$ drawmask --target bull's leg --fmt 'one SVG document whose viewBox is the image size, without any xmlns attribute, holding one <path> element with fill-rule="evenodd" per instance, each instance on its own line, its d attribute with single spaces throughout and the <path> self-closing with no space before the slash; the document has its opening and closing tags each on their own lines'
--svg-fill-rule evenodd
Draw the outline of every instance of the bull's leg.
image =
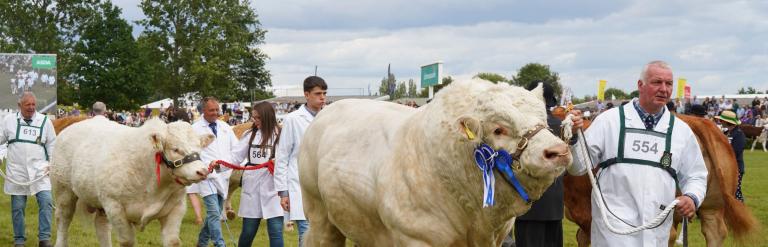
<svg viewBox="0 0 768 247">
<path fill-rule="evenodd" d="M 176 247 L 181 246 L 181 242 L 179 236 L 180 228 L 186 209 L 186 205 L 183 203 L 178 203 L 178 205 L 174 207 L 168 215 L 159 219 L 161 224 L 161 232 L 162 236 L 163 246 L 168 247 Z"/>
<path fill-rule="evenodd" d="M 708 247 L 717 247 L 722 246 L 725 239 L 727 235 L 727 229 L 724 220 L 724 215 L 722 210 L 700 210 L 699 215 L 701 222 L 701 230 L 705 237 L 706 242 Z"/>
<path fill-rule="evenodd" d="M 591 240 L 589 235 L 590 235 L 589 229 L 585 230 L 585 229 L 580 227 L 577 231 L 576 235 L 577 241 L 579 247 L 586 247 L 590 246 Z"/>
<path fill-rule="evenodd" d="M 331 223 L 328 217 L 327 210 L 319 199 L 312 193 L 303 193 L 304 207 L 307 218 L 312 224 L 305 236 L 303 246 L 309 247 L 330 246 L 334 246 L 343 247 L 346 239 L 336 226 Z"/>
<path fill-rule="evenodd" d="M 107 217 L 116 231 L 118 236 L 118 241 L 121 246 L 125 247 L 134 246 L 135 242 L 135 232 L 133 227 L 126 217 L 123 206 L 116 201 L 109 199 L 101 199 Z"/>
<path fill-rule="evenodd" d="M 111 226 L 104 211 L 102 210 L 97 210 L 94 215 L 94 224 L 98 240 L 101 247 L 111 246 Z"/>
<path fill-rule="evenodd" d="M 55 246 L 60 247 L 64 247 L 68 246 L 68 228 L 72 220 L 76 208 L 76 204 L 78 199 L 72 191 L 64 186 L 55 183 L 56 202 L 56 208 L 55 213 L 57 221 L 57 236 Z"/>
<path fill-rule="evenodd" d="M 755 138 L 753 142 L 752 147 L 751 146 L 750 152 L 753 152 L 755 147 L 758 143 L 758 138 Z"/>
<path fill-rule="evenodd" d="M 234 170 L 230 177 L 229 184 L 228 195 L 234 195 L 237 189 L 241 187 L 242 176 L 244 171 L 242 170 Z M 224 203 L 224 210 L 228 221 L 229 220 L 235 220 L 236 214 L 232 206 L 231 200 L 232 196 L 228 196 Z"/>
</svg>

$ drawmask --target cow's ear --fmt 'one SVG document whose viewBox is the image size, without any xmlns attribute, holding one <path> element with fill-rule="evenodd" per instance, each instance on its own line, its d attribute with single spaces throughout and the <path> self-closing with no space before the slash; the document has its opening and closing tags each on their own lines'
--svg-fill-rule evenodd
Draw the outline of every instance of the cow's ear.
<svg viewBox="0 0 768 247">
<path fill-rule="evenodd" d="M 152 144 L 153 148 L 155 152 L 162 152 L 163 150 L 163 141 L 164 137 L 161 133 L 157 132 L 150 134 L 150 140 Z"/>
<path fill-rule="evenodd" d="M 546 103 L 544 97 L 543 83 L 541 82 L 539 82 L 537 86 L 537 87 L 530 91 L 538 98 L 536 99 L 538 99 Z"/>
<path fill-rule="evenodd" d="M 471 117 L 465 116 L 459 118 L 457 122 L 457 126 L 455 130 L 468 141 L 473 142 L 480 142 L 483 136 L 483 132 L 481 123 L 478 119 Z"/>
<path fill-rule="evenodd" d="M 201 146 L 201 147 L 205 148 L 206 147 L 214 141 L 215 137 L 214 135 L 210 134 L 205 134 L 200 136 Z"/>
</svg>

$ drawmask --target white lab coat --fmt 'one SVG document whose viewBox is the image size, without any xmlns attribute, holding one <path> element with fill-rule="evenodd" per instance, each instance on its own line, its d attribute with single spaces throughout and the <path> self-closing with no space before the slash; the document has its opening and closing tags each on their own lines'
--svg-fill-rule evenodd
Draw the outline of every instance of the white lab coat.
<svg viewBox="0 0 768 247">
<path fill-rule="evenodd" d="M 302 138 L 309 124 L 313 121 L 314 117 L 306 108 L 306 104 L 297 110 L 287 115 L 284 119 L 280 139 L 276 153 L 276 159 L 274 178 L 275 189 L 278 191 L 288 191 L 290 203 L 290 220 L 306 220 L 303 208 L 302 197 L 299 179 L 298 168 L 298 155 Z"/>
<path fill-rule="evenodd" d="M 26 182 L 38 178 L 44 174 L 45 170 L 49 163 L 46 159 L 44 148 L 40 145 L 31 143 L 15 142 L 7 146 L 7 156 L 6 175 L 14 180 L 21 182 Z M 36 112 L 32 118 L 33 120 L 28 128 L 37 132 L 39 126 L 43 125 L 42 133 L 36 133 L 35 137 L 27 137 L 22 139 L 32 139 L 33 142 L 38 135 L 40 138 L 40 142 L 45 144 L 49 160 L 52 160 L 56 136 L 52 122 L 49 118 L 43 123 L 45 115 Z M 49 177 L 48 176 L 28 186 L 18 185 L 6 180 L 4 184 L 4 193 L 11 195 L 34 195 L 40 191 L 51 190 L 51 185 Z M 0 144 L 4 144 L 16 138 L 17 134 L 17 121 L 21 122 L 22 126 L 27 126 L 20 113 L 6 115 L 0 126 Z"/>
<path fill-rule="evenodd" d="M 598 180 L 609 209 L 626 222 L 638 226 L 648 223 L 662 211 L 661 206 L 666 206 L 675 199 L 675 182 L 669 174 L 661 168 L 644 165 L 618 163 L 599 171 Z M 687 124 L 679 119 L 675 119 L 670 151 L 672 155 L 672 166 L 676 171 L 683 194 L 690 193 L 697 197 L 699 204 L 705 199 L 708 173 L 696 137 Z M 628 235 L 618 235 L 611 232 L 603 220 L 593 194 L 592 201 L 592 216 L 591 241 L 594 246 L 666 246 L 673 217 L 668 217 L 660 227 Z M 584 134 L 595 165 L 606 160 L 617 156 L 619 139 L 620 124 L 618 108 L 614 108 L 599 115 Z M 624 105 L 626 127 L 644 129 L 645 125 L 631 102 Z M 580 143 L 574 147 L 574 165 L 569 168 L 569 173 L 582 176 L 588 169 L 589 165 L 578 150 Z M 654 131 L 667 133 L 670 114 L 666 109 Z M 628 229 L 629 227 L 608 213 L 608 218 L 612 225 L 621 229 Z M 625 146 L 626 153 L 631 147 Z M 595 188 L 592 193 L 598 193 Z M 663 147 L 658 148 L 663 151 Z"/>
<path fill-rule="evenodd" d="M 238 213 L 241 217 L 248 218 L 262 218 L 267 219 L 275 217 L 283 216 L 283 210 L 280 204 L 280 199 L 275 189 L 273 176 L 266 167 L 261 169 L 244 171 L 242 178 L 242 187 L 240 203 Z M 261 164 L 268 161 L 272 151 L 272 146 L 264 147 L 264 152 L 261 152 L 261 147 L 259 146 L 262 141 L 262 136 L 260 131 L 256 132 L 253 142 L 249 143 L 251 132 L 250 130 L 245 132 L 234 152 L 234 160 L 238 164 L 248 160 L 248 155 L 253 164 Z M 269 142 L 269 145 L 273 145 L 275 138 L 274 135 Z"/>
<path fill-rule="evenodd" d="M 238 140 L 230 126 L 221 120 L 217 120 L 217 135 L 214 141 L 209 145 L 203 149 L 200 155 L 201 161 L 207 164 L 215 160 L 222 160 L 232 164 L 233 161 L 232 154 L 237 144 Z M 227 199 L 229 180 L 231 173 L 231 169 L 221 166 L 220 172 L 214 171 L 204 180 L 188 187 L 187 190 L 188 193 L 198 192 L 203 197 L 214 194 L 218 194 Z M 196 122 L 192 126 L 195 132 L 201 135 L 206 134 L 213 134 L 206 119 L 202 118 Z"/>
</svg>

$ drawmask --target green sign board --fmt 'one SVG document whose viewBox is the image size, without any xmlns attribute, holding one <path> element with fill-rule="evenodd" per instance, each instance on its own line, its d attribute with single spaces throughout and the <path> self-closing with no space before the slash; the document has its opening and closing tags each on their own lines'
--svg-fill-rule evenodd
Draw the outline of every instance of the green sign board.
<svg viewBox="0 0 768 247">
<path fill-rule="evenodd" d="M 421 67 L 421 87 L 423 88 L 427 88 L 427 87 L 436 85 L 440 83 L 439 72 L 441 65 L 440 63 L 433 63 L 435 64 L 426 65 Z"/>
<path fill-rule="evenodd" d="M 56 68 L 56 56 L 54 55 L 33 55 L 32 58 L 32 68 L 35 69 L 52 69 Z"/>
</svg>

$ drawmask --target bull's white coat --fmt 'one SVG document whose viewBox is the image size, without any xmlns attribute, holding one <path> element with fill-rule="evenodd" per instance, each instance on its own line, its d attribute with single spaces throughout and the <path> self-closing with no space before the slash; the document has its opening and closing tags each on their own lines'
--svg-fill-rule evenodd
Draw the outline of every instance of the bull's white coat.
<svg viewBox="0 0 768 247">
<path fill-rule="evenodd" d="M 323 109 L 306 132 L 300 152 L 300 178 L 304 199 L 304 208 L 311 226 L 305 243 L 309 246 L 343 246 L 345 237 L 362 246 L 490 246 L 499 244 L 512 227 L 514 216 L 522 214 L 530 208 L 507 182 L 495 171 L 496 205 L 491 207 L 482 208 L 483 181 L 481 172 L 473 159 L 473 149 L 483 141 L 495 149 L 503 148 L 513 153 L 525 132 L 539 125 L 547 125 L 541 87 L 530 92 L 522 88 L 503 84 L 496 85 L 480 80 L 456 82 L 440 91 L 432 102 L 418 109 L 391 103 L 362 100 L 341 100 Z M 528 147 L 522 156 L 522 168 L 514 171 L 533 200 L 538 198 L 571 161 L 570 154 L 543 156 L 545 150 L 567 153 L 567 145 L 544 129 L 532 138 Z M 470 140 L 464 130 L 465 125 L 478 137 Z"/>
<path fill-rule="evenodd" d="M 192 162 L 172 170 L 161 164 L 161 181 L 157 184 L 155 170 L 155 152 L 162 151 L 169 160 L 177 160 L 192 152 L 198 152 L 213 140 L 213 135 L 200 136 L 194 133 L 191 126 L 184 122 L 166 124 L 157 119 L 151 119 L 139 128 L 126 127 L 99 117 L 74 124 L 60 133 L 50 176 L 52 181 L 56 202 L 57 233 L 56 246 L 67 246 L 67 230 L 72 218 L 78 199 L 89 207 L 104 210 L 96 213 L 95 224 L 101 246 L 111 246 L 110 225 L 114 226 L 121 246 L 132 246 L 134 242 L 134 227 L 141 229 L 151 220 L 160 219 L 164 246 L 179 246 L 179 228 L 186 209 L 184 197 L 185 193 L 183 186 L 174 181 L 175 179 L 186 184 L 199 181 L 207 174 L 207 165 L 200 161 Z"/>
</svg>

